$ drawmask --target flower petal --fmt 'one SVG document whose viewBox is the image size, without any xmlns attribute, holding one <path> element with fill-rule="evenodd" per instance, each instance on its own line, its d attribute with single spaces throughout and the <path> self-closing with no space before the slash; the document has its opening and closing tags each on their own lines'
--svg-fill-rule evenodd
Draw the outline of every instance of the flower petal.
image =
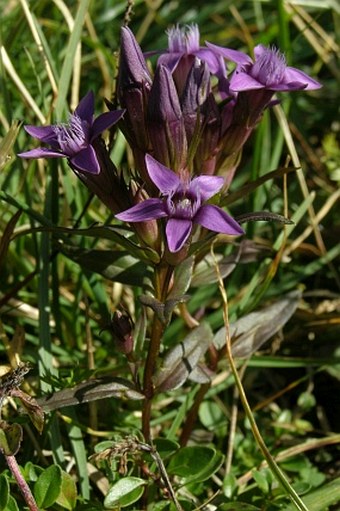
<svg viewBox="0 0 340 511">
<path fill-rule="evenodd" d="M 24 126 L 24 128 L 27 133 L 33 137 L 45 143 L 50 143 L 48 144 L 54 145 L 58 144 L 56 132 L 53 125 L 45 126 L 37 126 L 28 125 Z"/>
<path fill-rule="evenodd" d="M 250 64 L 253 62 L 251 58 L 246 54 L 240 51 L 222 47 L 208 42 L 205 43 L 207 47 L 223 56 L 223 57 L 236 63 L 241 65 Z"/>
<path fill-rule="evenodd" d="M 235 72 L 232 77 L 230 81 L 230 90 L 237 92 L 251 90 L 262 89 L 266 86 L 255 79 L 245 72 L 239 71 L 241 72 Z"/>
<path fill-rule="evenodd" d="M 92 124 L 94 111 L 94 95 L 93 91 L 89 91 L 81 100 L 74 113 L 78 115 L 82 120 L 86 120 L 89 124 L 90 125 Z"/>
<path fill-rule="evenodd" d="M 50 149 L 46 148 L 36 148 L 26 152 L 19 153 L 18 156 L 22 158 L 32 159 L 45 158 L 51 158 L 66 157 L 67 155 L 59 151 L 54 151 Z"/>
<path fill-rule="evenodd" d="M 88 172 L 92 174 L 100 174 L 100 167 L 98 159 L 95 151 L 93 146 L 89 145 L 80 151 L 70 158 L 70 162 L 80 171 Z"/>
<path fill-rule="evenodd" d="M 305 73 L 293 67 L 287 67 L 285 71 L 285 81 L 290 82 L 299 82 L 302 88 L 306 90 L 312 90 L 321 88 L 323 86 L 318 82 L 310 77 Z"/>
<path fill-rule="evenodd" d="M 130 208 L 125 211 L 115 215 L 117 219 L 129 222 L 136 222 L 147 221 L 156 219 L 167 216 L 167 214 L 165 211 L 163 202 L 161 199 L 153 198 L 152 199 L 148 199 Z"/>
<path fill-rule="evenodd" d="M 180 183 L 180 179 L 177 174 L 170 169 L 163 165 L 152 157 L 151 155 L 147 154 L 145 160 L 149 176 L 153 182 L 163 194 L 167 194 L 171 191 L 176 189 Z"/>
<path fill-rule="evenodd" d="M 213 205 L 208 204 L 201 206 L 194 218 L 193 221 L 212 231 L 232 235 L 237 235 L 244 234 L 244 232 L 240 225 L 222 209 Z"/>
<path fill-rule="evenodd" d="M 211 73 L 220 77 L 226 77 L 226 69 L 225 64 L 220 53 L 218 53 L 213 50 L 209 48 L 200 48 L 198 51 L 194 52 L 194 55 L 202 60 L 207 64 L 209 69 Z"/>
<path fill-rule="evenodd" d="M 190 184 L 190 188 L 193 192 L 198 194 L 201 200 L 201 201 L 205 201 L 209 199 L 217 193 L 222 187 L 224 183 L 224 178 L 221 176 L 214 176 L 202 175 L 193 179 Z"/>
<path fill-rule="evenodd" d="M 157 66 L 162 65 L 166 67 L 171 73 L 173 73 L 177 66 L 183 54 L 181 53 L 164 53 L 158 57 Z"/>
<path fill-rule="evenodd" d="M 166 228 L 166 234 L 168 246 L 170 252 L 176 252 L 180 250 L 183 246 L 189 237 L 192 230 L 192 220 L 182 219 L 170 218 L 167 223 Z"/>
<path fill-rule="evenodd" d="M 100 115 L 94 120 L 91 131 L 91 135 L 90 142 L 96 138 L 104 131 L 109 128 L 117 122 L 124 115 L 125 110 L 119 110 L 115 111 L 106 112 Z"/>
</svg>

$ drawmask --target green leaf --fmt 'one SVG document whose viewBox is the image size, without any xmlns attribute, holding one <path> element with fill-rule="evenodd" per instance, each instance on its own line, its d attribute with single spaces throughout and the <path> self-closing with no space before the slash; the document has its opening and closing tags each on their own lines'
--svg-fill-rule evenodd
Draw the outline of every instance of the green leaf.
<svg viewBox="0 0 340 511">
<path fill-rule="evenodd" d="M 229 499 L 235 494 L 236 494 L 238 487 L 238 485 L 236 477 L 232 473 L 228 473 L 225 477 L 223 481 L 223 494 Z"/>
<path fill-rule="evenodd" d="M 198 482 L 204 481 L 212 476 L 216 472 L 223 462 L 223 455 L 211 447 L 203 446 L 186 446 L 177 451 L 170 461 L 167 470 L 170 475 L 176 475 L 182 478 L 185 483 Z"/>
<path fill-rule="evenodd" d="M 23 211 L 18 210 L 14 215 L 8 222 L 6 226 L 3 231 L 2 235 L 0 239 L 0 268 L 1 270 L 7 256 L 9 246 L 14 230 L 19 219 Z"/>
<path fill-rule="evenodd" d="M 37 504 L 39 508 L 47 508 L 53 505 L 57 500 L 60 494 L 62 482 L 62 473 L 61 468 L 57 465 L 52 465 L 42 472 L 34 486 L 34 494 Z"/>
<path fill-rule="evenodd" d="M 298 305 L 301 295 L 300 291 L 295 291 L 291 293 L 258 311 L 250 313 L 231 324 L 229 330 L 232 341 L 235 340 L 232 344 L 232 356 L 241 358 L 250 356 L 261 347 L 264 342 L 274 335 L 277 331 L 281 329 L 294 313 Z M 225 345 L 226 339 L 226 330 L 223 326 L 216 334 L 213 342 L 217 349 L 221 349 Z"/>
<path fill-rule="evenodd" d="M 125 477 L 116 482 L 110 489 L 104 500 L 104 508 L 111 508 L 116 506 L 125 507 L 130 505 L 139 500 L 144 491 L 144 486 L 146 485 L 146 481 L 142 479 L 135 477 Z"/>
<path fill-rule="evenodd" d="M 0 511 L 6 511 L 7 509 L 7 505 L 9 498 L 9 483 L 7 478 L 4 474 L 0 474 Z"/>
<path fill-rule="evenodd" d="M 22 439 L 22 427 L 18 424 L 9 424 L 5 421 L 0 421 L 0 451 L 6 456 L 11 456 L 16 454 L 20 447 Z"/>
<path fill-rule="evenodd" d="M 74 71 L 74 61 L 77 48 L 82 36 L 83 26 L 90 2 L 90 0 L 84 0 L 79 3 L 79 7 L 75 18 L 74 23 L 68 44 L 65 52 L 65 56 L 62 68 L 58 85 L 58 94 L 55 107 L 56 114 L 58 121 L 62 117 L 62 113 L 64 109 L 65 102 L 69 88 L 72 75 Z"/>
<path fill-rule="evenodd" d="M 156 373 L 154 380 L 154 384 L 157 391 L 163 391 L 178 388 L 183 384 L 196 367 L 200 359 L 205 353 L 212 341 L 212 332 L 208 324 L 203 323 L 191 331 L 185 339 L 168 351 L 164 358 L 160 367 Z"/>
<path fill-rule="evenodd" d="M 3 511 L 19 511 L 19 509 L 16 501 L 13 496 L 9 496 L 9 498 L 6 509 Z"/>
<path fill-rule="evenodd" d="M 61 491 L 55 503 L 63 508 L 70 511 L 74 509 L 76 504 L 77 496 L 77 491 L 76 484 L 72 476 L 64 471 L 62 471 Z"/>
<path fill-rule="evenodd" d="M 89 249 L 83 249 L 62 245 L 61 252 L 72 260 L 79 264 L 83 268 L 100 274 L 109 280 L 126 284 L 139 286 L 143 284 L 147 270 L 145 264 L 137 260 L 127 252 L 107 250 Z"/>
<path fill-rule="evenodd" d="M 217 282 L 218 278 L 216 270 L 216 264 L 212 255 L 209 252 L 195 267 L 192 282 L 192 287 L 199 287 L 208 285 Z M 216 254 L 216 258 L 220 274 L 222 278 L 227 277 L 235 268 L 240 259 L 243 248 L 245 245 L 241 243 L 238 250 L 234 255 L 234 253 L 225 257 L 220 254 Z"/>
<path fill-rule="evenodd" d="M 219 505 L 219 511 L 261 511 L 262 508 L 256 507 L 248 503 L 238 502 L 230 502 L 226 504 Z"/>
<path fill-rule="evenodd" d="M 207 429 L 216 433 L 216 429 L 220 427 L 225 427 L 226 421 L 225 413 L 223 412 L 222 407 L 215 402 L 211 400 L 205 400 L 201 405 L 199 409 L 199 417 L 201 422 Z"/>
<path fill-rule="evenodd" d="M 270 482 L 272 482 L 268 480 L 268 475 L 269 474 L 264 471 L 260 470 L 253 470 L 252 473 L 253 477 L 261 491 L 267 495 L 270 489 Z"/>
<path fill-rule="evenodd" d="M 168 297 L 169 299 L 173 299 L 186 294 L 191 284 L 192 275 L 193 271 L 194 263 L 194 257 L 189 257 L 180 264 L 175 268 L 173 280 L 173 285 L 170 293 Z"/>
<path fill-rule="evenodd" d="M 153 443 L 158 453 L 163 460 L 174 453 L 175 452 L 179 449 L 179 445 L 178 443 L 168 439 L 160 437 L 159 437 L 155 439 Z"/>
<path fill-rule="evenodd" d="M 121 399 L 126 399 L 139 400 L 144 399 L 144 395 L 137 391 L 131 382 L 122 378 L 116 378 L 104 377 L 102 378 L 90 379 L 71 388 L 67 388 L 56 392 L 51 395 L 37 399 L 38 404 L 46 411 L 50 411 L 67 406 L 75 405 L 88 402 L 111 397 L 115 397 Z"/>
<path fill-rule="evenodd" d="M 15 121 L 11 126 L 5 137 L 1 140 L 0 145 L 0 171 L 4 167 L 9 160 L 11 151 L 16 139 L 21 126 L 21 122 Z"/>
<path fill-rule="evenodd" d="M 310 511 L 323 511 L 327 510 L 329 506 L 333 506 L 340 503 L 340 478 L 337 478 L 303 497 L 303 501 L 309 510 Z M 283 509 L 283 511 L 295 511 L 295 507 L 292 503 Z"/>
</svg>

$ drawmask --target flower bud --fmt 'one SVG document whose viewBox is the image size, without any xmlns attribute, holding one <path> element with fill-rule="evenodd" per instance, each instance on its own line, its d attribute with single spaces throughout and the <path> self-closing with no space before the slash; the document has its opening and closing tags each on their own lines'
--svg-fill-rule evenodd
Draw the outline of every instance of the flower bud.
<svg viewBox="0 0 340 511">
<path fill-rule="evenodd" d="M 135 223 L 134 228 L 137 234 L 144 243 L 148 246 L 154 249 L 158 252 L 160 251 L 160 242 L 159 229 L 158 225 L 157 220 L 149 220 Z M 136 182 L 131 182 L 131 191 L 133 195 L 132 201 L 134 205 L 141 203 L 148 199 L 149 197 L 146 191 L 142 187 L 137 188 Z"/>
<path fill-rule="evenodd" d="M 142 52 L 131 30 L 127 27 L 123 27 L 121 31 L 121 46 L 119 68 L 117 92 L 120 104 L 127 110 L 120 126 L 134 154 L 136 164 L 146 181 L 148 181 L 147 171 L 144 172 L 144 156 L 149 148 L 148 132 L 146 122 L 146 110 L 152 82 L 152 79 L 148 69 Z"/>
<path fill-rule="evenodd" d="M 129 355 L 133 351 L 134 341 L 132 332 L 133 326 L 132 320 L 130 316 L 126 311 L 122 312 L 118 310 L 113 313 L 110 323 L 109 330 L 110 331 L 119 351 L 124 354 Z"/>
<path fill-rule="evenodd" d="M 213 175 L 215 171 L 216 155 L 218 151 L 221 127 L 221 120 L 216 101 L 211 91 L 210 80 L 210 72 L 207 64 L 196 59 L 195 63 L 190 72 L 188 78 L 181 102 L 187 137 L 189 148 L 189 153 L 194 152 L 194 169 L 200 169 L 200 173 Z"/>
<path fill-rule="evenodd" d="M 161 65 L 157 67 L 152 88 L 149 96 L 148 115 L 148 124 L 149 134 L 153 150 L 153 156 L 160 162 L 176 171 L 181 171 L 185 164 L 187 157 L 187 143 L 183 117 L 177 91 L 171 73 L 166 67 Z"/>
<path fill-rule="evenodd" d="M 88 172 L 81 172 L 69 162 L 70 166 L 79 179 L 86 185 L 88 189 L 98 197 L 114 214 L 126 208 L 129 204 L 127 187 L 119 175 L 117 169 L 110 158 L 110 157 L 103 140 L 99 138 L 92 142 L 99 164 L 100 170 L 99 174 L 92 174 Z"/>
</svg>

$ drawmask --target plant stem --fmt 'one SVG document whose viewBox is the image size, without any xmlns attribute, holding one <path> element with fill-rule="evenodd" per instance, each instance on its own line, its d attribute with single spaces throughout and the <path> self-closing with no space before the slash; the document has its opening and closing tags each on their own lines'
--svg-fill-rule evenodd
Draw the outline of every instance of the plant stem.
<svg viewBox="0 0 340 511">
<path fill-rule="evenodd" d="M 179 442 L 182 447 L 186 445 L 189 439 L 197 419 L 199 408 L 207 392 L 211 386 L 211 382 L 207 383 L 203 383 L 200 388 L 197 394 L 196 394 L 194 402 L 187 416 L 184 424 L 182 430 Z"/>
<path fill-rule="evenodd" d="M 5 456 L 6 461 L 9 468 L 16 481 L 25 500 L 30 510 L 31 511 L 40 511 L 36 503 L 30 488 L 27 483 L 22 474 L 16 459 L 14 455 Z"/>
<path fill-rule="evenodd" d="M 154 393 L 153 378 L 160 349 L 162 336 L 166 325 L 154 314 L 150 341 L 145 366 L 143 384 L 143 390 L 146 399 L 144 403 L 142 415 L 142 431 L 146 442 L 150 443 L 151 439 L 150 429 L 151 409 L 152 400 Z M 168 293 L 169 285 L 173 271 L 173 267 L 166 264 L 162 264 L 156 269 L 155 276 L 155 298 L 163 303 L 166 299 Z"/>
</svg>

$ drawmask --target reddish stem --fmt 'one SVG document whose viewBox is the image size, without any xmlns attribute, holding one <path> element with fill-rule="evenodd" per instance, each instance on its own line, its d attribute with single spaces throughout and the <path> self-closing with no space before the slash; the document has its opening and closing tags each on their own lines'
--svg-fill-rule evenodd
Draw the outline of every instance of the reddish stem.
<svg viewBox="0 0 340 511">
<path fill-rule="evenodd" d="M 21 472 L 15 456 L 11 455 L 9 456 L 5 456 L 6 461 L 9 468 L 16 481 L 25 500 L 30 510 L 31 511 L 39 511 L 39 509 L 34 498 L 30 488 L 28 485 Z"/>
</svg>

